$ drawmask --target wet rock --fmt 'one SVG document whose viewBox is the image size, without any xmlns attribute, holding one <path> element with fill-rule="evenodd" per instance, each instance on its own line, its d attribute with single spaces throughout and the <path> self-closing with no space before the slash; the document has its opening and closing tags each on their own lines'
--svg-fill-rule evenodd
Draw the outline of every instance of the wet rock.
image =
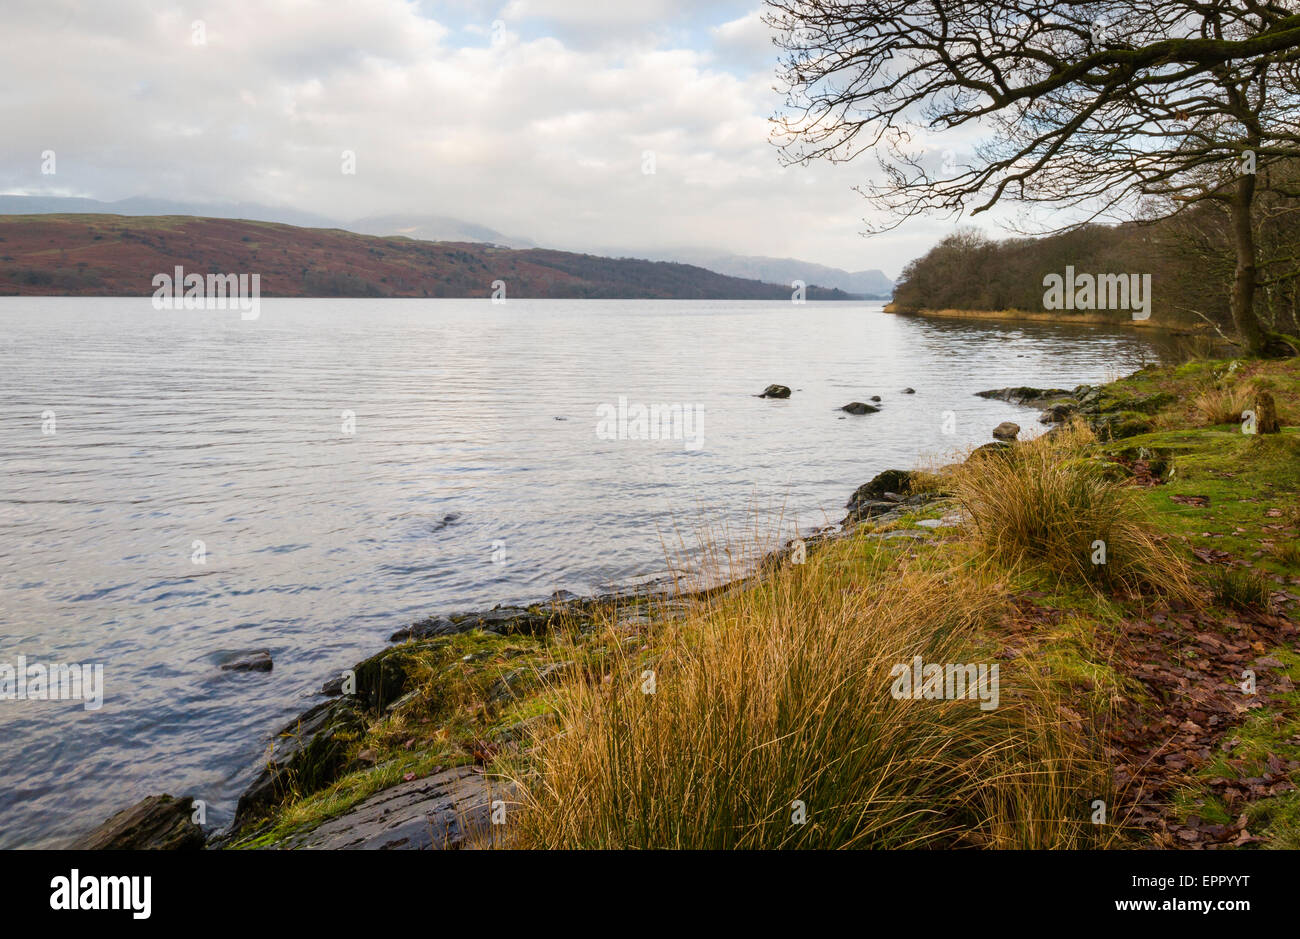
<svg viewBox="0 0 1300 939">
<path fill-rule="evenodd" d="M 872 402 L 878 403 L 882 400 L 880 396 L 872 396 L 868 399 Z"/>
<path fill-rule="evenodd" d="M 257 776 L 238 801 L 231 833 L 235 832 L 266 809 L 279 803 L 289 791 L 307 795 L 334 781 L 346 765 L 349 744 L 368 722 L 405 694 L 410 675 L 418 666 L 418 658 L 405 646 L 398 645 L 387 649 L 354 666 L 355 692 L 321 702 L 279 730 L 272 740 L 270 755 L 260 762 Z"/>
<path fill-rule="evenodd" d="M 914 394 L 916 393 L 914 389 L 910 387 L 905 387 L 907 388 L 902 389 L 900 393 L 903 394 Z"/>
<path fill-rule="evenodd" d="M 233 828 L 237 829 L 259 812 L 279 803 L 291 789 L 309 793 L 331 781 L 345 762 L 347 746 L 346 738 L 364 727 L 364 720 L 351 695 L 322 702 L 276 733 L 271 753 L 254 781 L 238 800 Z"/>
<path fill-rule="evenodd" d="M 906 470 L 890 469 L 878 474 L 855 491 L 846 506 L 851 508 L 855 502 L 867 499 L 879 499 L 885 492 L 910 493 L 912 473 Z"/>
<path fill-rule="evenodd" d="M 756 396 L 763 398 L 788 399 L 791 394 L 790 388 L 786 386 L 777 384 L 770 384 L 762 393 Z"/>
<path fill-rule="evenodd" d="M 1077 405 L 1070 403 L 1061 402 L 1050 406 L 1039 415 L 1038 422 L 1045 424 L 1058 424 L 1065 421 L 1078 410 Z"/>
<path fill-rule="evenodd" d="M 550 627 L 555 617 L 555 610 L 544 606 L 533 608 L 507 607 L 500 606 L 484 613 L 472 614 L 468 618 L 476 622 L 477 627 L 503 635 L 516 634 L 538 635 L 546 632 Z"/>
<path fill-rule="evenodd" d="M 1037 404 L 1044 403 L 1051 399 L 1071 397 L 1072 392 L 1064 389 L 1040 389 L 1027 386 L 1017 386 L 1005 388 L 982 391 L 975 393 L 980 397 L 1001 400 L 1016 404 Z"/>
<path fill-rule="evenodd" d="M 992 433 L 993 437 L 997 440 L 1006 441 L 1015 441 L 1021 429 L 1019 425 L 1013 422 L 1005 421 L 996 426 Z"/>
<path fill-rule="evenodd" d="M 531 607 L 499 606 L 487 611 L 460 613 L 431 617 L 398 630 L 390 636 L 390 642 L 402 642 L 455 634 L 480 629 L 504 635 L 519 634 L 537 635 L 548 631 L 560 608 L 573 609 L 587 603 L 582 598 L 561 590 L 565 597 L 555 599 L 554 603 Z"/>
<path fill-rule="evenodd" d="M 249 671 L 270 672 L 273 667 L 273 660 L 269 651 L 264 649 L 229 653 L 227 658 L 219 664 L 219 669 L 229 671 Z"/>
<path fill-rule="evenodd" d="M 578 595 L 570 591 L 563 589 L 553 591 L 551 598 L 552 602 L 567 602 L 581 599 Z"/>
<path fill-rule="evenodd" d="M 326 821 L 311 831 L 294 835 L 284 845 L 289 848 L 325 850 L 433 850 L 472 847 L 491 840 L 493 803 L 499 799 L 508 814 L 513 791 L 508 785 L 477 772 L 471 767 L 455 767 L 416 780 L 401 783 L 370 796 L 342 815 Z"/>
<path fill-rule="evenodd" d="M 448 618 L 442 617 L 430 617 L 398 630 L 390 636 L 390 642 L 400 642 L 418 639 L 424 639 L 442 635 L 448 635 L 468 631 L 475 628 L 475 624 L 467 622 L 457 623 Z"/>
<path fill-rule="evenodd" d="M 81 850 L 198 850 L 204 846 L 205 838 L 201 828 L 193 821 L 193 799 L 189 797 L 177 798 L 163 794 L 150 796 L 130 807 L 115 814 L 91 832 L 68 846 L 72 849 Z"/>
<path fill-rule="evenodd" d="M 873 479 L 859 487 L 845 504 L 849 512 L 843 523 L 847 525 L 874 518 L 897 509 L 899 504 L 910 494 L 912 474 L 908 471 L 893 469 L 877 474 Z"/>
<path fill-rule="evenodd" d="M 878 412 L 880 409 L 871 405 L 861 402 L 852 402 L 839 409 L 850 414 L 860 415 Z"/>
<path fill-rule="evenodd" d="M 330 679 L 325 682 L 322 687 L 320 693 L 332 697 L 337 696 L 343 693 L 344 676 L 340 675 Z"/>
</svg>

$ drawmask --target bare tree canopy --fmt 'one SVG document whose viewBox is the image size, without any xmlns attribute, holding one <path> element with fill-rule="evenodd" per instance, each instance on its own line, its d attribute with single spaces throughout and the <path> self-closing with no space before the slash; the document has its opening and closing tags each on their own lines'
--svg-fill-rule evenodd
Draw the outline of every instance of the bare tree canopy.
<svg viewBox="0 0 1300 939">
<path fill-rule="evenodd" d="M 1237 261 L 1232 301 L 1234 322 L 1248 351 L 1261 352 L 1268 340 L 1253 313 L 1255 269 L 1251 213 L 1262 167 L 1300 153 L 1300 18 L 1295 4 L 1249 0 L 1140 0 L 1136 2 L 906 2 L 852 3 L 817 0 L 769 0 L 765 21 L 776 30 L 788 108 L 776 116 L 774 136 L 789 162 L 846 161 L 870 151 L 881 165 L 881 179 L 859 187 L 884 217 L 867 221 L 872 230 L 887 230 L 918 214 L 982 212 L 1003 201 L 1075 209 L 1064 228 L 1105 217 L 1174 212 L 1209 198 L 1231 205 Z M 970 153 L 935 165 L 935 141 L 961 128 L 980 137 Z"/>
</svg>

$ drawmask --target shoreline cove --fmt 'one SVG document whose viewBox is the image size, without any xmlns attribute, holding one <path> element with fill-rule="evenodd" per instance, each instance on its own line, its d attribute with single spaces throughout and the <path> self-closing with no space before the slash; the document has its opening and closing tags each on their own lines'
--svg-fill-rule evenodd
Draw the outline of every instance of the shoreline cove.
<svg viewBox="0 0 1300 939">
<path fill-rule="evenodd" d="M 745 571 L 709 585 L 681 591 L 677 573 L 583 597 L 559 589 L 547 600 L 524 605 L 498 604 L 490 609 L 433 615 L 394 631 L 386 646 L 327 681 L 315 694 L 319 700 L 269 737 L 269 756 L 240 797 L 230 825 L 200 832 L 204 848 L 260 847 L 247 841 L 265 828 L 263 817 L 299 786 L 304 772 L 315 786 L 338 773 L 341 755 L 336 740 L 355 732 L 364 718 L 352 705 L 359 701 L 363 713 L 381 713 L 400 704 L 402 674 L 395 686 L 388 661 L 407 645 L 480 630 L 505 637 L 546 635 L 575 619 L 594 622 L 603 617 L 641 625 L 660 624 L 699 600 L 752 588 L 782 566 L 806 563 L 810 553 L 834 542 L 848 541 L 870 525 L 873 537 L 886 540 L 933 536 L 942 527 L 958 527 L 965 521 L 951 510 L 951 499 L 941 492 L 911 492 L 911 480 L 927 472 L 919 466 L 910 470 L 886 469 L 855 489 L 844 506 L 847 512 L 842 520 L 788 540 L 757 558 Z M 485 773 L 467 773 L 464 766 L 439 767 L 429 777 L 403 778 L 399 784 L 381 787 L 362 802 L 304 832 L 292 834 L 273 846 L 316 848 L 367 847 L 457 847 L 484 838 L 493 804 Z M 368 809 L 391 793 L 402 795 L 408 788 L 417 804 L 442 800 L 441 822 L 417 837 L 415 844 L 373 843 L 375 822 Z M 1077 395 L 1094 408 L 1100 386 L 1080 385 L 1076 390 L 1011 388 L 974 392 L 975 397 L 995 397 L 1030 410 L 1042 401 Z M 168 805 L 171 816 L 195 801 L 191 796 L 173 802 L 170 795 L 154 795 L 111 816 L 93 831 L 72 840 L 73 848 L 113 838 L 115 821 L 150 803 Z M 971 691 L 981 708 L 996 707 L 997 665 L 993 665 L 991 692 L 988 677 L 972 678 Z M 924 533 L 892 528 L 898 521 L 927 509 L 933 502 L 945 507 L 941 518 L 921 521 Z M 991 442 L 974 448 L 968 457 L 1013 446 L 998 435 L 994 429 Z M 918 672 L 914 697 L 921 698 L 925 684 Z M 326 832 L 326 842 L 312 843 L 315 830 Z M 384 806 L 385 819 L 395 810 Z"/>
<path fill-rule="evenodd" d="M 673 774 L 682 727 L 698 728 L 719 750 L 719 773 L 737 773 L 725 759 L 766 760 L 746 767 L 765 802 L 798 791 L 794 812 L 806 820 L 798 774 L 773 791 L 762 790 L 783 755 L 745 741 L 783 740 L 804 726 L 801 707 L 831 708 L 847 726 L 898 727 L 886 756 L 805 803 L 835 805 L 839 786 L 865 785 L 901 758 L 932 765 L 926 745 L 936 721 L 953 720 L 962 740 L 977 733 L 989 748 L 974 764 L 955 763 L 977 791 L 1004 784 L 1006 774 L 977 772 L 989 753 L 1070 754 L 1071 775 L 1045 788 L 1055 826 L 1043 832 L 987 831 L 977 812 L 960 832 L 939 828 L 923 843 L 951 847 L 1234 847 L 1291 843 L 1290 807 L 1300 801 L 1300 754 L 1286 741 L 1299 663 L 1300 557 L 1292 550 L 1249 551 L 1296 535 L 1295 407 L 1300 400 L 1300 362 L 1201 361 L 1147 366 L 1109 383 L 1066 388 L 1004 387 L 974 393 L 1041 412 L 1047 433 L 1022 440 L 1016 422 L 999 424 L 993 438 L 942 467 L 880 472 L 852 493 L 844 520 L 760 545 L 744 568 L 718 566 L 704 590 L 686 574 L 622 592 L 583 597 L 559 590 L 545 603 L 428 617 L 392 633 L 389 645 L 324 685 L 321 700 L 274 736 L 269 757 L 241 797 L 232 824 L 203 829 L 197 800 L 156 795 L 116 814 L 75 847 L 244 849 L 416 849 L 683 846 L 676 811 L 668 809 L 658 833 L 604 831 L 622 817 L 623 773 Z M 1285 416 L 1281 428 L 1254 432 L 1192 392 L 1207 381 L 1229 382 Z M 747 688 L 775 709 L 752 724 L 732 704 L 735 690 Z M 786 699 L 791 671 L 828 682 L 805 699 Z M 604 798 L 574 817 L 574 795 L 603 785 Z M 931 799 L 932 791 L 903 775 L 899 798 Z M 858 842 L 860 817 L 821 816 Z M 839 760 L 845 751 L 840 736 L 819 742 L 821 758 Z M 774 843 L 816 832 L 775 826 Z M 691 793 L 697 785 L 689 762 L 675 784 Z M 884 846 L 900 846 L 887 827 L 868 833 Z M 701 819 L 728 807 L 722 804 L 690 807 Z M 1016 735 L 1031 717 L 1046 735 Z M 726 829 L 722 846 L 749 846 Z M 1064 523 L 1063 539 L 1037 534 Z M 972 552 L 984 550 L 988 563 L 971 567 Z M 1261 770 L 1251 748 L 1271 753 Z M 1041 552 L 1028 561 L 1017 545 Z"/>
</svg>

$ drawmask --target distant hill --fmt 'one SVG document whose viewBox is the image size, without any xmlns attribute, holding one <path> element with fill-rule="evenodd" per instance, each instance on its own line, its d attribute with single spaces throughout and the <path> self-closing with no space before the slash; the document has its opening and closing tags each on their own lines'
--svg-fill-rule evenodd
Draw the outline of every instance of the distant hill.
<svg viewBox="0 0 1300 939">
<path fill-rule="evenodd" d="M 258 203 L 195 203 L 140 196 L 109 202 L 89 198 L 0 194 L 0 215 L 89 213 L 134 216 L 179 215 L 212 218 L 243 219 L 282 223 L 296 226 L 330 228 L 341 227 L 337 221 L 323 216 L 288 208 L 263 205 Z"/>
<path fill-rule="evenodd" d="M 731 276 L 756 279 L 768 283 L 787 285 L 797 280 L 840 289 L 850 294 L 870 299 L 889 299 L 893 293 L 894 282 L 881 271 L 876 269 L 853 272 L 795 259 L 718 254 L 705 251 L 688 250 L 660 254 L 659 256 L 697 265 Z"/>
<path fill-rule="evenodd" d="M 152 277 L 181 265 L 189 273 L 259 273 L 263 297 L 489 297 L 493 281 L 504 280 L 509 298 L 789 299 L 790 287 L 728 276 L 687 264 L 611 258 L 542 249 L 510 249 L 487 244 L 421 241 L 402 237 L 371 237 L 337 229 L 307 228 L 260 221 L 186 216 L 127 216 L 96 213 L 0 216 L 0 295 L 148 296 L 153 293 Z M 807 299 L 850 300 L 845 292 L 809 286 Z"/>
<path fill-rule="evenodd" d="M 338 227 L 362 234 L 381 236 L 399 235 L 419 240 L 489 243 L 514 248 L 533 248 L 538 246 L 529 239 L 507 236 L 490 228 L 446 216 L 430 215 L 385 215 L 367 217 Z"/>
</svg>

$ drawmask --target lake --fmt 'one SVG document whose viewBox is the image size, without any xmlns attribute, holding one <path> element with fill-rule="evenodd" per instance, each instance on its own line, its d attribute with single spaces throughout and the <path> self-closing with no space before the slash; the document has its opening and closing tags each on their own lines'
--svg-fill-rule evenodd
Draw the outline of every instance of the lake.
<svg viewBox="0 0 1300 939">
<path fill-rule="evenodd" d="M 394 630 L 426 615 L 544 598 L 559 588 L 582 594 L 665 573 L 665 542 L 691 541 L 701 525 L 806 531 L 841 519 L 851 491 L 879 471 L 987 441 L 995 424 L 1010 418 L 1036 434 L 1035 412 L 974 396 L 977 390 L 1019 384 L 1065 386 L 1114 378 L 1160 356 L 1156 335 L 1135 330 L 905 318 L 883 314 L 880 304 L 709 301 L 263 300 L 256 321 L 221 311 L 158 312 L 143 299 L 3 298 L 0 306 L 0 661 L 103 664 L 104 706 L 89 711 L 78 701 L 0 700 L 0 847 L 57 845 L 145 795 L 161 791 L 205 799 L 210 823 L 224 824 L 275 730 L 310 705 L 323 681 L 379 649 Z M 598 426 L 623 400 L 623 411 L 662 404 L 692 418 L 687 434 L 655 440 Z M 223 654 L 268 648 L 276 663 L 270 673 L 220 671 Z M 846 417 L 838 406 L 880 395 L 880 413 Z M 795 389 L 789 401 L 754 398 L 770 382 Z"/>
</svg>

